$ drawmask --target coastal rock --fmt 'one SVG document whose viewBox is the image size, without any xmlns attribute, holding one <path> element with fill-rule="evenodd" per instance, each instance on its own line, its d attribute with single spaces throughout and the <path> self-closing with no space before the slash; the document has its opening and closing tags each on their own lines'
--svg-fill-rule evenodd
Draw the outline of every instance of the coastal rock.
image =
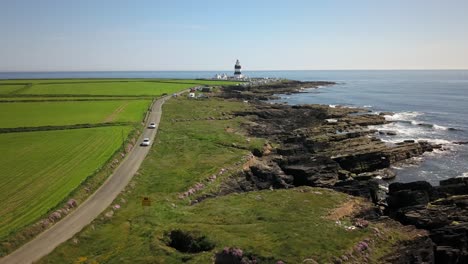
<svg viewBox="0 0 468 264">
<path fill-rule="evenodd" d="M 440 194 L 442 196 L 446 197 L 456 195 L 468 195 L 468 178 L 466 177 L 460 177 L 456 178 L 451 178 L 446 180 L 440 181 L 440 186 L 435 187 L 436 189 Z"/>
<path fill-rule="evenodd" d="M 399 244 L 397 248 L 389 255 L 383 258 L 381 263 L 415 263 L 413 264 L 446 263 L 444 262 L 437 262 L 434 253 L 434 245 L 430 238 L 426 236 L 421 236 L 409 241 Z"/>
<path fill-rule="evenodd" d="M 437 245 L 435 252 L 435 257 L 436 263 L 468 263 L 468 243 L 467 239 L 468 229 L 467 223 L 462 225 L 440 228 L 431 231 L 431 238 Z"/>
<path fill-rule="evenodd" d="M 374 201 L 381 201 L 380 191 L 376 183 L 366 183 L 373 178 L 388 179 L 395 177 L 394 173 L 388 169 L 391 165 L 420 155 L 427 151 L 433 151 L 433 146 L 426 142 L 402 142 L 393 146 L 389 146 L 373 135 L 377 132 L 366 127 L 370 125 L 380 125 L 388 123 L 383 115 L 368 114 L 369 109 L 364 109 L 341 107 L 331 107 L 324 105 L 294 105 L 268 104 L 251 102 L 252 107 L 248 110 L 235 113 L 236 116 L 246 116 L 249 120 L 244 126 L 251 136 L 266 138 L 272 142 L 276 142 L 278 146 L 274 149 L 270 148 L 267 157 L 262 149 L 254 150 L 253 154 L 261 160 L 245 171 L 245 179 L 233 181 L 233 189 L 249 190 L 254 189 L 277 188 L 285 188 L 306 185 L 332 188 L 356 195 L 370 198 Z M 256 89 L 244 88 L 238 92 L 254 97 L 258 94 L 263 95 L 273 91 L 268 88 L 261 92 Z M 234 91 L 227 89 L 228 94 Z M 349 181 L 352 177 L 356 181 Z"/>
<path fill-rule="evenodd" d="M 419 228 L 429 230 L 431 239 L 436 244 L 435 253 L 435 263 L 466 263 L 468 259 L 468 192 L 467 187 L 468 179 L 462 178 L 452 178 L 440 182 L 440 186 L 433 187 L 428 183 L 423 181 L 407 183 L 394 183 L 389 186 L 388 206 L 387 212 L 390 216 L 404 224 L 409 225 L 413 225 Z"/>
<path fill-rule="evenodd" d="M 372 180 L 366 181 L 361 181 L 353 179 L 352 180 L 342 181 L 337 182 L 332 188 L 335 190 L 349 194 L 355 196 L 363 197 L 368 199 L 376 204 L 383 199 L 384 193 L 380 191 L 378 182 Z"/>
<path fill-rule="evenodd" d="M 286 175 L 279 166 L 275 163 L 262 160 L 256 160 L 249 168 L 247 172 L 247 179 L 254 183 L 255 186 L 259 189 L 267 189 L 271 187 L 276 188 L 286 188 L 291 187 L 294 179 L 291 175 Z"/>
<path fill-rule="evenodd" d="M 293 182 L 294 186 L 304 186 L 302 185 L 312 186 L 329 187 L 334 185 L 338 180 L 338 171 L 340 168 L 336 162 L 329 158 L 324 156 L 318 156 L 301 163 L 295 164 L 282 165 L 281 167 L 285 173 L 293 176 Z"/>
<path fill-rule="evenodd" d="M 395 173 L 390 169 L 391 165 L 414 160 L 413 158 L 442 147 L 425 141 L 406 140 L 392 145 L 387 144 L 376 137 L 378 133 L 390 136 L 396 135 L 395 131 L 376 131 L 367 127 L 373 125 L 381 125 L 389 123 L 384 116 L 392 113 L 369 114 L 369 109 L 363 109 L 321 105 L 301 105 L 267 104 L 258 101 L 270 98 L 279 93 L 293 93 L 300 90 L 302 86 L 298 81 L 285 84 L 277 84 L 266 87 L 228 87 L 223 90 L 221 97 L 249 100 L 250 110 L 237 112 L 234 116 L 244 116 L 250 121 L 243 124 L 250 136 L 266 138 L 275 144 L 277 148 L 270 148 L 267 156 L 261 149 L 255 150 L 256 161 L 248 165 L 242 175 L 226 179 L 221 188 L 221 192 L 244 191 L 273 188 L 286 188 L 303 185 L 324 187 L 366 198 L 377 204 L 372 217 L 378 218 L 382 207 L 387 204 L 385 213 L 404 224 L 411 225 L 429 230 L 430 235 L 417 236 L 412 243 L 400 245 L 396 252 L 386 258 L 392 263 L 466 263 L 467 249 L 468 197 L 468 179 L 459 178 L 447 180 L 435 187 L 426 182 L 400 183 L 392 183 L 389 187 L 388 198 L 379 184 L 379 179 L 390 179 L 395 177 Z"/>
<path fill-rule="evenodd" d="M 227 86 L 222 87 L 223 93 L 217 95 L 224 98 L 234 98 L 251 101 L 260 100 L 267 100 L 275 98 L 274 94 L 288 94 L 297 93 L 301 91 L 304 87 L 311 88 L 317 88 L 320 86 L 324 86 L 336 84 L 337 83 L 324 81 L 308 82 L 303 82 L 290 80 L 274 83 L 258 85 L 238 86 L 239 85 Z"/>
</svg>

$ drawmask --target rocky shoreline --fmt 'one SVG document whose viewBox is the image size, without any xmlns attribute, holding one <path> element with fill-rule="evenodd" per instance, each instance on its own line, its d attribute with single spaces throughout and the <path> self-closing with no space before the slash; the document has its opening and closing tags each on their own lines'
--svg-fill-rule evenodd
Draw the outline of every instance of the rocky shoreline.
<svg viewBox="0 0 468 264">
<path fill-rule="evenodd" d="M 244 170 L 244 174 L 224 184 L 225 192 L 286 188 L 301 186 L 309 186 L 329 188 L 356 196 L 365 197 L 374 203 L 375 207 L 364 215 L 369 220 L 379 220 L 390 217 L 405 225 L 413 225 L 418 228 L 428 230 L 429 235 L 416 240 L 412 245 L 402 245 L 396 254 L 389 256 L 388 261 L 392 263 L 468 263 L 468 178 L 455 178 L 442 181 L 439 187 L 433 187 L 428 182 L 400 183 L 389 184 L 388 193 L 381 181 L 395 177 L 389 167 L 442 147 L 423 141 L 408 140 L 392 145 L 385 144 L 377 137 L 380 132 L 367 128 L 372 125 L 382 125 L 388 123 L 382 114 L 377 115 L 365 109 L 311 105 L 292 106 L 281 104 L 269 104 L 262 101 L 275 98 L 275 94 L 297 93 L 303 89 L 335 84 L 331 82 L 309 82 L 285 81 L 280 83 L 254 87 L 242 86 L 224 87 L 218 96 L 224 98 L 236 98 L 255 105 L 253 110 L 239 112 L 235 115 L 248 117 L 250 122 L 245 125 L 248 132 L 253 136 L 267 138 L 271 143 L 256 151 Z"/>
</svg>

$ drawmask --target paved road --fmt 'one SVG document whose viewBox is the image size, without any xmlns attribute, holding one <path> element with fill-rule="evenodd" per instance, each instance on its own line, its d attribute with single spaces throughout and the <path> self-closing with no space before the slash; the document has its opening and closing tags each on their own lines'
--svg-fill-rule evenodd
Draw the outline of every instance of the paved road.
<svg viewBox="0 0 468 264">
<path fill-rule="evenodd" d="M 129 182 L 140 166 L 149 151 L 150 147 L 141 147 L 137 144 L 121 163 L 111 176 L 106 180 L 100 188 L 75 210 L 66 217 L 39 235 L 35 238 L 12 253 L 0 259 L 0 264 L 22 264 L 31 263 L 52 252 L 57 246 L 71 238 L 80 231 L 106 209 Z M 145 129 L 138 142 L 141 142 L 143 137 L 148 137 L 153 142 L 158 128 L 162 112 L 162 106 L 169 97 L 167 96 L 156 101 L 148 117 L 147 123 L 156 122 L 156 129 Z"/>
</svg>

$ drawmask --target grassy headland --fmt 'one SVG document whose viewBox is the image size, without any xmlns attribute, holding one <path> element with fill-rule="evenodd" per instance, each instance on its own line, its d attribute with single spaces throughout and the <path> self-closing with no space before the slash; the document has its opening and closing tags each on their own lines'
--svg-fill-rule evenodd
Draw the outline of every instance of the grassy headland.
<svg viewBox="0 0 468 264">
<path fill-rule="evenodd" d="M 197 203 L 192 196 L 180 195 L 195 188 L 206 190 L 240 172 L 252 150 L 262 148 L 266 140 L 247 137 L 242 127 L 245 117 L 233 117 L 232 112 L 249 109 L 250 105 L 237 101 L 215 99 L 199 100 L 189 100 L 185 98 L 173 98 L 163 106 L 164 114 L 156 141 L 138 173 L 123 193 L 115 200 L 113 205 L 88 227 L 38 263 L 212 263 L 214 255 L 227 247 L 243 249 L 245 255 L 253 255 L 262 263 L 275 263 L 279 260 L 289 263 L 301 263 L 308 258 L 321 263 L 331 263 L 334 257 L 349 254 L 356 263 L 360 263 L 361 255 L 353 255 L 359 242 L 365 240 L 374 247 L 366 258 L 377 260 L 391 251 L 391 246 L 412 236 L 397 229 L 380 224 L 373 224 L 367 229 L 347 230 L 349 213 L 340 213 L 340 207 L 346 212 L 348 204 L 362 204 L 361 200 L 330 190 L 306 187 L 281 190 L 268 190 L 245 193 L 238 193 L 207 199 Z M 207 248 L 197 253 L 182 252 L 170 246 L 168 234 L 176 229 L 202 238 Z M 149 197 L 153 203 L 150 207 L 142 207 L 142 197 Z"/>
<path fill-rule="evenodd" d="M 62 207 L 69 198 L 73 198 L 80 202 L 101 184 L 112 171 L 116 159 L 120 160 L 124 150 L 132 147 L 135 142 L 128 138 L 137 136 L 137 131 L 142 129 L 142 120 L 153 98 L 205 83 L 210 84 L 218 82 L 195 80 L 158 80 L 102 79 L 77 79 L 73 80 L 0 80 L 0 148 L 2 155 L 0 163 L 0 238 L 0 255 L 4 255 L 29 239 L 48 226 L 40 223 L 33 224 L 42 218 L 46 220 L 51 213 Z M 29 90 L 38 91 L 37 94 L 29 94 Z"/>
</svg>

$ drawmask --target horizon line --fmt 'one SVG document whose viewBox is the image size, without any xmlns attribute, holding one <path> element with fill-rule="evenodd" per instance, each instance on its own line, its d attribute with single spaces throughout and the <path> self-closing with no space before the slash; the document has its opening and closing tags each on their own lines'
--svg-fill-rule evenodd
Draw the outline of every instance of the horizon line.
<svg viewBox="0 0 468 264">
<path fill-rule="evenodd" d="M 30 71 L 0 71 L 0 73 L 61 73 L 74 72 L 78 73 L 83 72 L 83 73 L 96 72 L 229 72 L 233 70 L 231 69 L 227 70 L 58 70 L 38 71 L 34 70 Z M 443 69 L 439 68 L 421 69 L 407 69 L 401 68 L 403 69 L 300 69 L 286 70 L 288 69 L 280 70 L 267 69 L 257 70 L 243 70 L 243 72 L 271 72 L 294 71 L 468 71 L 468 68 L 457 68 Z"/>
</svg>

